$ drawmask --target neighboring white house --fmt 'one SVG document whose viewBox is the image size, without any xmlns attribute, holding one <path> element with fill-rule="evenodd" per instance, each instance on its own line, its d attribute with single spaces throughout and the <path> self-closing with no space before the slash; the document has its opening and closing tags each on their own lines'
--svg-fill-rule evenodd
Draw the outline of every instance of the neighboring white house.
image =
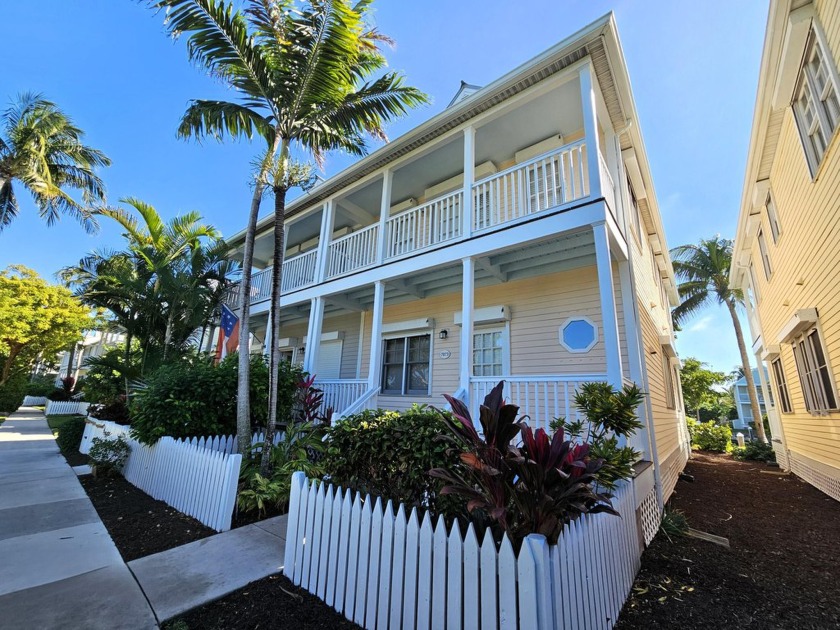
<svg viewBox="0 0 840 630">
<path fill-rule="evenodd" d="M 733 428 L 737 430 L 749 429 L 749 425 L 753 420 L 752 408 L 750 403 L 746 378 L 747 377 L 743 376 L 734 384 L 734 393 L 735 401 L 738 417 L 733 422 Z M 757 368 L 752 368 L 752 374 L 759 405 L 762 416 L 767 413 L 761 382 L 768 382 L 769 377 L 766 368 L 764 368 L 763 381 L 760 378 L 759 373 Z"/>
<path fill-rule="evenodd" d="M 611 13 L 482 88 L 465 85 L 444 111 L 288 204 L 280 340 L 288 360 L 301 361 L 325 392 L 326 403 L 342 416 L 367 408 L 405 409 L 413 403 L 444 404 L 442 394 L 455 394 L 475 410 L 495 382 L 506 380 L 506 394 L 536 426 L 545 427 L 556 417 L 576 415 L 572 397 L 579 383 L 601 379 L 617 387 L 635 381 L 648 395 L 640 413 L 645 425 L 632 442 L 657 478 L 645 491 L 660 507 L 672 492 L 689 453 L 670 310 L 677 301 L 676 285 L 627 68 Z M 259 221 L 255 247 L 256 271 L 251 292 L 251 322 L 257 347 L 267 336 L 272 250 L 272 217 Z M 229 241 L 242 248 L 244 231 Z"/>
<path fill-rule="evenodd" d="M 56 378 L 57 382 L 69 374 L 77 380 L 87 372 L 84 362 L 85 359 L 102 355 L 109 349 L 125 342 L 125 334 L 117 332 L 110 332 L 95 330 L 85 332 L 84 337 L 81 341 L 77 342 L 73 350 L 64 351 L 58 356 L 59 366 Z"/>
</svg>

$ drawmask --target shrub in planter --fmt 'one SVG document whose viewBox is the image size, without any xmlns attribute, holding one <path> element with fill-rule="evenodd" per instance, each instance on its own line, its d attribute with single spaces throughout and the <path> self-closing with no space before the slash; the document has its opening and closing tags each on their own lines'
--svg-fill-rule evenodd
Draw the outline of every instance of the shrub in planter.
<svg viewBox="0 0 840 630">
<path fill-rule="evenodd" d="M 692 447 L 702 450 L 717 452 L 729 452 L 732 448 L 732 431 L 729 426 L 719 425 L 712 421 L 701 423 L 689 418 L 687 421 L 689 433 L 691 439 Z"/>
<path fill-rule="evenodd" d="M 732 454 L 735 459 L 742 460 L 762 461 L 768 463 L 776 461 L 776 455 L 772 446 L 759 440 L 746 442 L 744 448 L 738 447 L 733 449 Z"/>
<path fill-rule="evenodd" d="M 64 452 L 70 453 L 78 451 L 85 428 L 85 419 L 81 416 L 77 416 L 69 419 L 58 428 L 58 433 L 56 440 L 61 450 Z"/>
<path fill-rule="evenodd" d="M 329 429 L 329 443 L 324 460 L 325 472 L 334 483 L 412 506 L 423 506 L 438 512 L 451 510 L 456 502 L 440 494 L 444 482 L 427 474 L 429 470 L 453 465 L 463 449 L 441 440 L 439 436 L 448 431 L 444 418 L 449 415 L 424 406 L 415 405 L 405 412 L 370 410 L 346 418 Z"/>
<path fill-rule="evenodd" d="M 567 440 L 561 428 L 550 438 L 542 428 L 534 432 L 527 424 L 517 421 L 518 406 L 503 403 L 503 381 L 487 395 L 479 410 L 484 438 L 478 434 L 467 407 L 459 400 L 446 396 L 453 410 L 453 418 L 442 416 L 448 429 L 445 439 L 461 454 L 455 464 L 430 471 L 431 475 L 446 482 L 441 493 L 456 495 L 465 500 L 469 517 L 480 525 L 485 524 L 492 528 L 496 536 L 506 533 L 517 543 L 533 532 L 544 535 L 550 544 L 555 543 L 565 525 L 582 514 L 603 512 L 617 514 L 610 504 L 610 495 L 596 492 L 597 473 L 603 464 L 602 460 L 590 457 L 590 446 Z M 521 447 L 512 446 L 516 438 L 521 436 Z"/>
<path fill-rule="evenodd" d="M 113 439 L 107 439 L 109 433 L 105 432 L 106 439 L 96 437 L 92 440 L 89 457 L 92 472 L 94 476 L 109 476 L 121 470 L 131 452 L 130 446 L 123 436 Z"/>
</svg>

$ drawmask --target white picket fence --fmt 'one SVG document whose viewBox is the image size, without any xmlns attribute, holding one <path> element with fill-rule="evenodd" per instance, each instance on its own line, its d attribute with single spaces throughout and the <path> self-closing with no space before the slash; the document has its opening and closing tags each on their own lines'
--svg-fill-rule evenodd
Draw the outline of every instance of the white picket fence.
<svg viewBox="0 0 840 630">
<path fill-rule="evenodd" d="M 22 406 L 43 406 L 47 404 L 47 398 L 42 396 L 32 396 L 26 395 L 22 403 Z"/>
<path fill-rule="evenodd" d="M 123 474 L 128 481 L 154 498 L 162 501 L 217 531 L 229 531 L 236 497 L 242 455 L 228 453 L 203 447 L 198 444 L 164 437 L 152 446 L 143 445 L 131 437 L 129 427 L 106 421 L 88 419 L 79 451 L 87 455 L 95 437 L 115 439 L 120 436 L 124 437 L 131 446 L 131 453 L 124 467 Z"/>
<path fill-rule="evenodd" d="M 176 442 L 181 442 L 202 448 L 229 454 L 236 453 L 238 446 L 236 435 L 227 435 L 225 436 L 209 436 L 182 438 L 176 439 Z M 251 444 L 252 445 L 265 441 L 265 436 L 264 432 L 252 433 Z M 277 444 L 283 439 L 283 433 L 279 430 L 274 437 L 274 443 Z"/>
<path fill-rule="evenodd" d="M 46 402 L 45 415 L 86 415 L 90 403 L 72 400 L 68 401 L 54 401 L 48 400 Z"/>
<path fill-rule="evenodd" d="M 555 628 L 582 629 L 611 628 L 616 621 L 639 568 L 641 552 L 637 527 L 633 482 L 623 483 L 612 502 L 622 516 L 586 515 L 566 527 L 557 545 L 548 545 L 544 536 L 532 535 L 525 540 L 517 556 L 507 536 L 498 546 L 488 534 L 481 544 L 471 523 L 464 538 L 456 524 L 448 531 L 441 516 L 434 527 L 428 513 L 420 520 L 417 510 L 399 505 L 395 515 L 390 500 L 383 509 L 382 500 L 308 480 L 300 471 L 293 476 L 285 551 L 285 575 L 364 628 L 535 630 Z"/>
</svg>

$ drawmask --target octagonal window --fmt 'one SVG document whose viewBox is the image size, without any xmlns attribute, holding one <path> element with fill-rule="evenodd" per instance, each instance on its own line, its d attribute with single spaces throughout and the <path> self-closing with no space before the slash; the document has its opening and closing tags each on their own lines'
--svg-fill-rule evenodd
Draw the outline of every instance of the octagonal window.
<svg viewBox="0 0 840 630">
<path fill-rule="evenodd" d="M 576 316 L 568 319 L 561 328 L 560 333 L 560 342 L 569 352 L 580 353 L 588 352 L 597 343 L 597 326 L 589 319 L 582 316 Z"/>
</svg>

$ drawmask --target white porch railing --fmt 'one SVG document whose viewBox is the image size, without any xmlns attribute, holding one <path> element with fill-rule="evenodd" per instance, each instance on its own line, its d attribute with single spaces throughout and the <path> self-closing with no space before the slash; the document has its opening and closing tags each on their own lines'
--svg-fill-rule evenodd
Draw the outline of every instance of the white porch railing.
<svg viewBox="0 0 840 630">
<path fill-rule="evenodd" d="M 520 407 L 520 413 L 528 416 L 530 425 L 535 429 L 540 428 L 549 431 L 551 421 L 559 417 L 574 421 L 578 419 L 579 412 L 574 404 L 575 391 L 582 383 L 596 381 L 607 381 L 606 375 L 600 374 L 582 375 L 520 376 L 471 377 L 470 412 L 474 419 L 478 418 L 479 408 L 485 397 L 501 379 L 505 381 L 504 396 L 506 400 Z"/>
<path fill-rule="evenodd" d="M 250 300 L 251 304 L 269 299 L 271 295 L 272 266 L 252 274 L 251 279 L 250 294 Z"/>
<path fill-rule="evenodd" d="M 498 546 L 489 533 L 476 532 L 471 523 L 463 536 L 457 522 L 449 530 L 441 515 L 434 524 L 428 513 L 421 517 L 417 510 L 350 491 L 308 479 L 300 472 L 293 474 L 286 539 L 284 575 L 348 618 L 366 629 L 433 628 L 457 628 L 491 630 L 607 629 L 614 626 L 639 568 L 641 552 L 636 514 L 635 482 L 621 482 L 611 502 L 621 517 L 605 514 L 586 515 L 566 525 L 556 545 L 549 545 L 543 536 L 532 534 L 525 539 L 518 554 L 506 536 Z"/>
<path fill-rule="evenodd" d="M 363 229 L 340 238 L 330 243 L 328 250 L 328 265 L 326 274 L 328 278 L 340 275 L 372 265 L 378 260 L 376 254 L 379 224 L 374 224 Z"/>
<path fill-rule="evenodd" d="M 599 150 L 599 160 L 601 184 L 601 192 L 607 203 L 609 210 L 616 222 L 618 222 L 615 185 L 609 171 L 609 168 L 603 156 Z"/>
<path fill-rule="evenodd" d="M 320 380 L 316 379 L 315 386 L 323 391 L 324 395 L 322 405 L 323 410 L 331 408 L 334 413 L 341 415 L 357 401 L 367 390 L 367 379 L 328 379 Z"/>
<path fill-rule="evenodd" d="M 315 282 L 316 265 L 317 257 L 317 249 L 291 257 L 283 262 L 283 276 L 281 282 L 282 291 L 287 292 L 306 286 Z"/>
<path fill-rule="evenodd" d="M 461 210 L 463 203 L 463 191 L 459 190 L 400 213 L 388 219 L 387 224 L 385 257 L 390 258 L 416 251 L 422 250 L 435 244 L 454 239 L 461 235 Z"/>
<path fill-rule="evenodd" d="M 581 140 L 481 180 L 473 185 L 473 230 L 479 231 L 577 200 L 589 194 L 588 176 L 586 169 L 586 143 Z"/>
</svg>

